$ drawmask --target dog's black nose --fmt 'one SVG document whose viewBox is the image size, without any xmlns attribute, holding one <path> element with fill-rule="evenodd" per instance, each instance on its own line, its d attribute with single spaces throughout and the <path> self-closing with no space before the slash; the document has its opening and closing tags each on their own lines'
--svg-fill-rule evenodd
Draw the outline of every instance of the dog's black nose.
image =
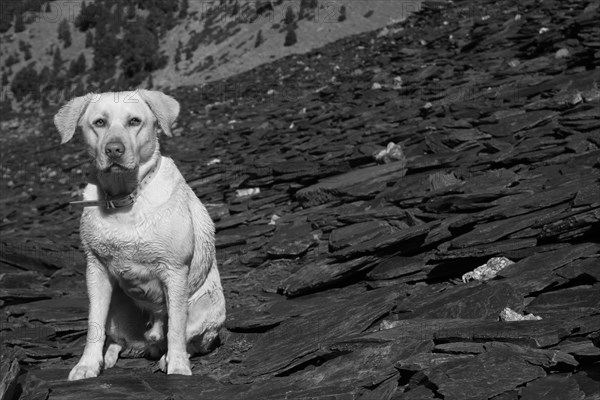
<svg viewBox="0 0 600 400">
<path fill-rule="evenodd" d="M 105 152 L 108 157 L 112 159 L 117 159 L 121 157 L 124 153 L 125 152 L 125 148 L 122 142 L 118 141 L 114 141 L 116 142 L 109 142 L 105 147 Z"/>
</svg>

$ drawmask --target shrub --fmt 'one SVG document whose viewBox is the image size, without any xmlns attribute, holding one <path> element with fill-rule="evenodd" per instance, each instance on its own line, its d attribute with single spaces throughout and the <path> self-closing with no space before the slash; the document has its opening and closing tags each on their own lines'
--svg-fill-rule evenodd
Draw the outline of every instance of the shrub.
<svg viewBox="0 0 600 400">
<path fill-rule="evenodd" d="M 135 4 L 131 0 L 128 4 L 126 11 L 126 15 L 128 20 L 132 20 L 135 19 L 136 15 L 136 13 Z"/>
<path fill-rule="evenodd" d="M 20 101 L 29 96 L 35 99 L 39 98 L 39 77 L 34 67 L 34 63 L 31 64 L 17 72 L 15 75 L 11 86 L 11 90 L 17 100 Z"/>
<path fill-rule="evenodd" d="M 262 14 L 270 11 L 272 12 L 273 11 L 273 7 L 270 0 L 257 0 L 255 4 L 256 14 L 258 15 L 262 15 Z"/>
<path fill-rule="evenodd" d="M 82 33 L 97 26 L 99 22 L 104 22 L 104 16 L 110 15 L 109 10 L 104 8 L 102 3 L 91 3 L 88 5 L 84 2 L 81 7 L 79 15 L 75 18 L 75 25 Z"/>
<path fill-rule="evenodd" d="M 19 58 L 18 55 L 12 54 L 11 54 L 6 58 L 5 62 L 5 66 L 9 68 L 13 65 L 19 62 Z"/>
<path fill-rule="evenodd" d="M 19 47 L 20 51 L 24 54 L 24 58 L 26 61 L 32 58 L 31 51 L 30 52 L 31 46 L 31 45 L 24 42 L 25 41 L 19 40 Z"/>
<path fill-rule="evenodd" d="M 318 0 L 301 0 L 300 5 L 300 7 L 298 19 L 302 19 L 306 17 L 306 18 L 310 20 L 314 19 L 314 11 L 318 6 Z"/>
</svg>

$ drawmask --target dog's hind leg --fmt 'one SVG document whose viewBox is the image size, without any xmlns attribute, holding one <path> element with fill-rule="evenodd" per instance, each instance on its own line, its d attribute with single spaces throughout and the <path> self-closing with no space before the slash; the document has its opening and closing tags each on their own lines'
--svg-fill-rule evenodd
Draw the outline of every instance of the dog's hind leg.
<svg viewBox="0 0 600 400">
<path fill-rule="evenodd" d="M 205 354 L 213 350 L 218 343 L 220 329 L 225 320 L 225 301 L 217 267 L 213 265 L 203 285 L 195 294 L 191 296 L 188 308 L 188 320 L 186 334 L 188 339 L 187 350 L 190 355 L 199 354 Z"/>
</svg>

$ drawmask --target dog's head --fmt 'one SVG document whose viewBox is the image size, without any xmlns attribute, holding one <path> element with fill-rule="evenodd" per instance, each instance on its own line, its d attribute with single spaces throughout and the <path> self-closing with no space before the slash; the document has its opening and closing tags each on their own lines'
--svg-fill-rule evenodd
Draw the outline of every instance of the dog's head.
<svg viewBox="0 0 600 400">
<path fill-rule="evenodd" d="M 179 103 L 171 97 L 157 91 L 137 90 L 136 91 L 92 94 L 72 99 L 55 115 L 54 122 L 62 138 L 62 143 L 68 142 L 73 136 L 78 126 L 81 127 L 90 155 L 95 159 L 97 169 L 104 172 L 117 172 L 132 171 L 149 160 L 158 148 L 156 130 L 158 124 L 168 136 L 172 136 L 171 127 L 179 113 Z"/>
</svg>

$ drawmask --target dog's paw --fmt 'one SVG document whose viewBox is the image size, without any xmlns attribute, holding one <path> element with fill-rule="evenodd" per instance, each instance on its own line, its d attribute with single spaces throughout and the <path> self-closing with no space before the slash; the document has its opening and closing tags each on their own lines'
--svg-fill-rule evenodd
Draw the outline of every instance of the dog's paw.
<svg viewBox="0 0 600 400">
<path fill-rule="evenodd" d="M 100 372 L 102 367 L 100 362 L 92 363 L 85 363 L 79 362 L 70 372 L 68 378 L 70 381 L 96 377 L 98 376 Z"/>
<path fill-rule="evenodd" d="M 104 367 L 105 369 L 112 368 L 117 362 L 119 357 L 119 353 L 121 349 L 121 346 L 117 344 L 113 343 L 108 347 L 108 348 L 104 356 Z"/>
<path fill-rule="evenodd" d="M 158 367 L 161 371 L 166 373 L 167 371 L 167 365 L 166 358 L 166 354 L 165 354 L 159 359 L 158 363 Z"/>
<path fill-rule="evenodd" d="M 192 373 L 189 359 L 187 355 L 188 354 L 174 355 L 167 354 L 166 356 L 162 358 L 159 362 L 159 366 L 160 368 L 161 362 L 164 358 L 166 366 L 166 370 L 168 375 L 175 374 L 186 375 L 190 376 Z"/>
</svg>

